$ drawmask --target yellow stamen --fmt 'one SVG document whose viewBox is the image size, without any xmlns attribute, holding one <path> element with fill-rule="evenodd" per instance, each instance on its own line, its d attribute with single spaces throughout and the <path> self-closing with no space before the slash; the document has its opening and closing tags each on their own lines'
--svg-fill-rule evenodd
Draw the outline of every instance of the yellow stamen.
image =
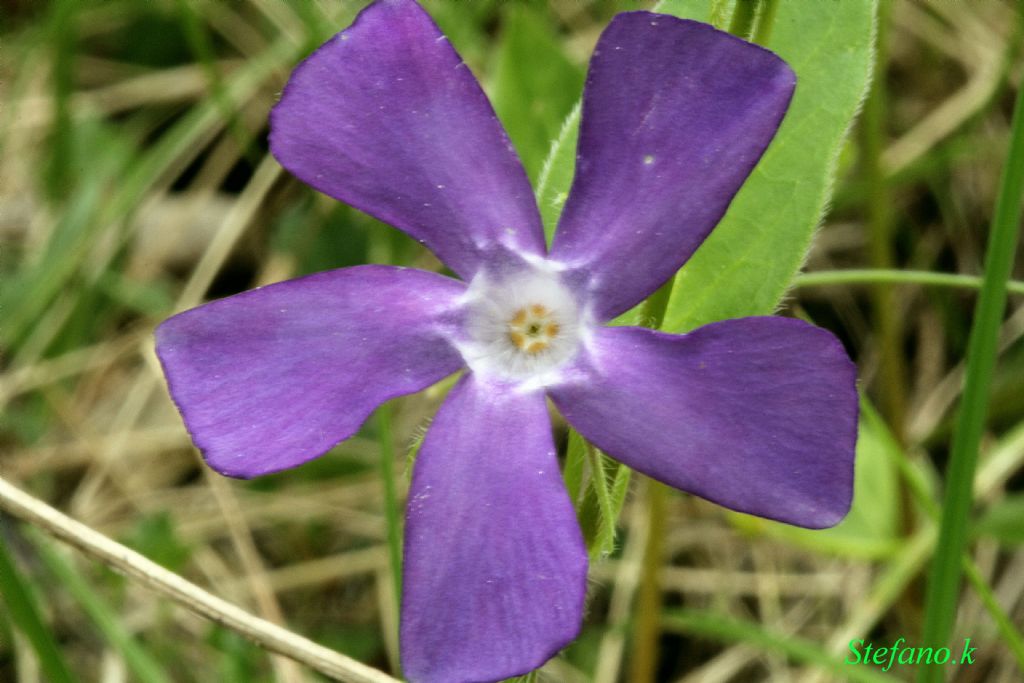
<svg viewBox="0 0 1024 683">
<path fill-rule="evenodd" d="M 560 331 L 559 323 L 555 320 L 552 312 L 542 304 L 532 304 L 517 311 L 508 322 L 508 332 L 509 338 L 516 347 L 527 354 L 534 355 L 547 349 Z"/>
<path fill-rule="evenodd" d="M 546 342 L 536 341 L 531 343 L 524 348 L 525 352 L 532 355 L 541 352 L 549 346 Z"/>
</svg>

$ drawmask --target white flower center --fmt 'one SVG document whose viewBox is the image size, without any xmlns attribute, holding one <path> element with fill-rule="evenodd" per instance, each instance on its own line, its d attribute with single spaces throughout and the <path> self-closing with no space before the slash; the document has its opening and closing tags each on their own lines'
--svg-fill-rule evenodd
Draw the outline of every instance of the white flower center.
<svg viewBox="0 0 1024 683">
<path fill-rule="evenodd" d="M 586 327 L 582 320 L 583 314 L 573 294 L 561 281 L 556 273 L 538 269 L 532 269 L 499 280 L 482 273 L 472 280 L 466 296 L 468 339 L 459 345 L 466 362 L 475 373 L 515 380 L 529 380 L 544 384 L 553 379 L 552 374 L 574 356 Z"/>
</svg>

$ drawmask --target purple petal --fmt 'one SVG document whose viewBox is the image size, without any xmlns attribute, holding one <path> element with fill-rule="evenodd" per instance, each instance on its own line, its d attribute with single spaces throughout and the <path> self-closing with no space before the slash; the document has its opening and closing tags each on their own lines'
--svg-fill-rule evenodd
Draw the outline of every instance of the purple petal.
<svg viewBox="0 0 1024 683">
<path fill-rule="evenodd" d="M 602 328 L 593 339 L 589 354 L 578 360 L 572 381 L 549 391 L 553 400 L 574 427 L 609 455 L 654 478 L 736 510 L 811 528 L 823 528 L 839 523 L 851 504 L 858 407 L 855 369 L 838 340 L 829 332 L 794 319 L 760 317 L 725 321 L 704 326 L 687 335 L 672 335 L 640 328 Z"/>
<path fill-rule="evenodd" d="M 429 16 L 413 0 L 381 0 L 363 11 L 352 26 L 332 38 L 296 68 L 271 116 L 270 149 L 283 166 L 310 186 L 377 217 L 419 239 L 455 272 L 468 281 L 493 251 L 512 250 L 540 255 L 546 253 L 543 233 L 531 187 L 513 147 L 476 79 Z"/>
<path fill-rule="evenodd" d="M 407 510 L 404 583 L 401 632 L 403 667 L 411 681 L 451 683 L 500 680 L 539 667 L 576 636 L 580 627 L 586 583 L 586 554 L 578 524 L 560 475 L 544 395 L 481 382 L 469 374 L 454 387 L 431 425 L 416 461 Z"/>
<path fill-rule="evenodd" d="M 226 475 L 246 478 L 293 467 L 324 453 L 340 441 L 353 435 L 376 406 L 388 399 L 423 389 L 462 367 L 462 358 L 447 341 L 455 324 L 457 301 L 466 288 L 461 282 L 428 272 L 382 266 L 362 266 L 325 272 L 252 290 L 181 313 L 165 321 L 157 330 L 157 349 L 172 395 L 197 446 L 212 468 Z"/>
<path fill-rule="evenodd" d="M 641 301 L 680 268 L 715 226 L 774 135 L 790 100 L 796 82 L 793 71 L 773 53 L 701 23 L 645 12 L 630 12 L 616 16 L 602 35 L 593 54 L 584 95 L 576 174 L 552 247 L 552 257 L 594 272 L 591 283 L 600 319 L 610 319 Z"/>
</svg>

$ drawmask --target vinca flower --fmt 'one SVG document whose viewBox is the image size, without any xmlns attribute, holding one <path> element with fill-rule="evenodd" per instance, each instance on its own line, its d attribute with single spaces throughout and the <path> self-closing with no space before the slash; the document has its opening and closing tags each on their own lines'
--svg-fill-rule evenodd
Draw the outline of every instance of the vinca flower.
<svg viewBox="0 0 1024 683">
<path fill-rule="evenodd" d="M 571 501 L 561 479 L 547 400 L 589 441 L 612 457 L 664 483 L 739 511 L 815 529 L 836 524 L 851 505 L 857 409 L 854 367 L 832 334 L 796 319 L 761 317 L 721 321 L 681 335 L 606 324 L 644 300 L 684 265 L 715 225 L 777 131 L 795 88 L 794 72 L 775 54 L 703 24 L 647 12 L 628 12 L 613 18 L 594 50 L 584 91 L 575 178 L 550 249 L 527 175 L 475 77 L 431 19 L 413 0 L 380 0 L 296 68 L 271 116 L 270 150 L 286 169 L 314 188 L 397 227 L 426 245 L 457 277 L 398 267 L 368 265 L 323 272 L 241 293 L 174 316 L 158 327 L 157 347 L 172 395 L 195 442 L 212 468 L 228 476 L 247 478 L 299 466 L 353 435 L 378 405 L 461 373 L 428 429 L 414 466 L 406 513 L 401 631 L 402 666 L 411 681 L 493 681 L 536 669 L 578 634 L 586 591 L 587 554 Z"/>
</svg>

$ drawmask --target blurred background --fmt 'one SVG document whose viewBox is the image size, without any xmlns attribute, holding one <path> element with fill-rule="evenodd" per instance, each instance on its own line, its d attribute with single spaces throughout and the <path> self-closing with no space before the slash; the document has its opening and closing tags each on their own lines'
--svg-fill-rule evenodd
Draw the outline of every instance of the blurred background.
<svg viewBox="0 0 1024 683">
<path fill-rule="evenodd" d="M 267 115 L 296 61 L 350 22 L 363 3 L 307 0 L 1 0 L 0 25 L 0 474 L 20 487 L 245 609 L 382 670 L 397 673 L 396 606 L 387 539 L 396 522 L 386 483 L 396 484 L 399 517 L 409 474 L 406 460 L 446 387 L 395 401 L 357 436 L 300 469 L 248 482 L 226 480 L 204 469 L 166 392 L 152 348 L 152 329 L 167 316 L 203 301 L 314 271 L 375 261 L 439 270 L 434 258 L 406 236 L 305 187 L 282 171 L 266 150 Z M 813 533 L 734 514 L 689 496 L 669 494 L 653 526 L 646 482 L 633 476 L 613 552 L 591 569 L 591 592 L 582 636 L 542 672 L 539 679 L 565 682 L 906 680 L 914 670 L 843 665 L 851 638 L 887 646 L 901 636 L 913 644 L 920 633 L 926 569 L 936 540 L 928 503 L 938 501 L 978 283 L 980 273 L 1016 87 L 1024 74 L 1021 16 L 1011 0 L 897 0 L 880 6 L 878 79 L 840 158 L 832 205 L 783 309 L 836 332 L 857 364 L 865 397 L 854 512 L 839 528 Z M 287 663 L 1 515 L 0 540 L 31 592 L 67 666 L 83 681 L 305 681 L 323 678 Z M 616 12 L 650 5 L 621 1 L 436 0 L 425 5 L 486 87 L 534 182 L 565 117 L 579 97 L 587 59 L 600 32 Z M 1024 675 L 998 610 L 1019 633 L 1024 623 L 1024 270 L 1018 266 L 1001 334 L 991 413 L 977 479 L 971 551 L 980 583 L 962 593 L 952 650 L 970 636 L 976 662 L 948 673 L 954 681 L 1021 681 Z M 0 681 L 30 683 L 49 680 L 11 611 L 0 596 Z M 652 529 L 660 538 L 654 574 L 643 561 Z M 638 611 L 645 588 L 654 585 L 656 618 Z M 393 474 L 379 464 L 387 452 L 396 454 Z"/>
</svg>

